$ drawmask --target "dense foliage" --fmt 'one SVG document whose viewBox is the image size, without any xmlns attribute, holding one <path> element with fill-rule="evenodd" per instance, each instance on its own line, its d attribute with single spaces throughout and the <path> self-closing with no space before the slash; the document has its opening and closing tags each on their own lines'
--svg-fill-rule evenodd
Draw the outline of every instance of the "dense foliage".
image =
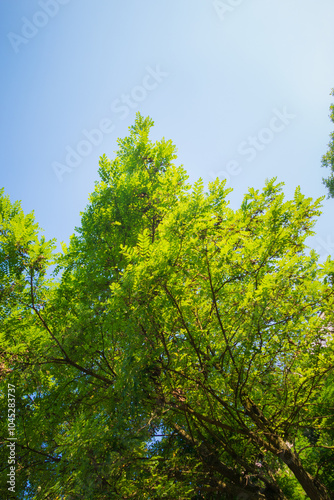
<svg viewBox="0 0 334 500">
<path fill-rule="evenodd" d="M 148 135 L 153 122 L 138 115 L 128 137 L 120 141 L 116 160 L 100 158 L 100 177 L 76 233 L 61 254 L 54 255 L 53 243 L 41 239 L 32 215 L 25 216 L 18 203 L 12 204 L 2 191 L 0 200 L 1 348 L 2 409 L 7 416 L 7 383 L 16 385 L 16 496 L 10 496 L 6 483 L 8 447 L 7 419 L 1 420 L 1 489 L 8 498 L 85 500 L 114 499 L 334 499 L 334 405 L 333 296 L 334 263 L 330 258 L 321 266 L 315 253 L 307 253 L 305 242 L 320 211 L 320 200 L 306 199 L 297 188 L 293 199 L 285 202 L 281 186 L 275 179 L 267 182 L 262 192 L 250 189 L 238 210 L 229 209 L 224 182 L 214 181 L 205 194 L 201 180 L 189 187 L 184 169 L 174 166 L 175 148 L 170 141 L 150 142 Z M 52 262 L 57 266 L 51 278 L 47 271 Z"/>
<path fill-rule="evenodd" d="M 330 167 L 330 174 L 327 179 L 323 178 L 323 182 L 328 189 L 328 197 L 334 198 L 334 131 L 330 135 L 330 141 L 328 145 L 329 148 L 326 154 L 323 155 L 322 160 L 322 167 Z M 334 103 L 330 107 L 331 114 L 330 115 L 331 120 L 334 124 Z M 334 89 L 332 89 L 331 95 L 334 95 Z"/>
</svg>

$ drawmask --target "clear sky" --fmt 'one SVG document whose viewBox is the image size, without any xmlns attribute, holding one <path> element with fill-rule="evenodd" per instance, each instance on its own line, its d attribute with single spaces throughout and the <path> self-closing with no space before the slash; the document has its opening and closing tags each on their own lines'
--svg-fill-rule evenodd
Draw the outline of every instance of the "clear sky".
<svg viewBox="0 0 334 500">
<path fill-rule="evenodd" d="M 265 179 L 275 176 L 284 183 L 288 198 L 299 184 L 303 193 L 314 198 L 328 194 L 320 179 L 330 173 L 320 167 L 333 126 L 329 119 L 329 106 L 334 98 L 329 95 L 334 85 L 334 0 L 137 0 L 0 0 L 1 48 L 1 184 L 13 200 L 21 200 L 25 213 L 33 210 L 47 237 L 66 242 L 80 221 L 80 213 L 86 206 L 89 193 L 94 189 L 100 154 L 114 158 L 117 138 L 126 136 L 137 111 L 155 120 L 152 139 L 171 138 L 178 148 L 178 164 L 183 164 L 192 182 L 201 176 L 205 183 L 218 176 L 229 178 L 228 185 L 235 190 L 230 196 L 232 207 L 237 208 L 248 187 L 263 188 Z M 323 258 L 334 253 L 334 199 L 324 200 L 323 213 L 316 227 L 317 235 L 311 242 Z"/>
</svg>

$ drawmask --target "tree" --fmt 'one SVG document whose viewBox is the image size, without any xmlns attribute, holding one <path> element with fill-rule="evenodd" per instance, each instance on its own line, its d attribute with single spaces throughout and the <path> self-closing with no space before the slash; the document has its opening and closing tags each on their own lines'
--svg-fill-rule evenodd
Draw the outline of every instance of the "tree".
<svg viewBox="0 0 334 500">
<path fill-rule="evenodd" d="M 329 189 L 328 198 L 334 198 L 334 131 L 330 135 L 331 140 L 328 145 L 329 148 L 326 154 L 323 155 L 322 160 L 322 166 L 325 167 L 330 168 L 330 174 L 327 179 L 323 178 L 323 183 Z M 330 107 L 331 112 L 330 117 L 332 122 L 334 123 L 334 103 Z M 331 95 L 334 95 L 334 87 L 331 92 Z"/>
<path fill-rule="evenodd" d="M 150 142 L 148 134 L 153 122 L 138 115 L 128 137 L 120 141 L 116 160 L 100 159 L 100 178 L 69 246 L 52 258 L 52 244 L 40 238 L 31 216 L 26 217 L 2 195 L 1 270 L 4 281 L 1 298 L 3 388 L 5 393 L 8 381 L 16 387 L 17 485 L 18 498 L 106 499 L 133 498 L 302 499 L 333 499 L 334 479 L 330 464 L 334 457 L 333 380 L 333 289 L 334 263 L 330 258 L 321 266 L 314 251 L 307 255 L 305 242 L 320 211 L 320 201 L 303 197 L 298 188 L 292 201 L 284 201 L 281 184 L 268 180 L 262 192 L 250 189 L 239 210 L 229 209 L 224 182 L 214 181 L 205 194 L 201 179 L 190 188 L 184 168 L 174 166 L 175 148 L 170 141 Z M 3 469 L 7 471 L 7 422 L 1 422 Z M 56 263 L 53 279 L 47 279 L 47 264 Z M 2 487 L 7 491 L 3 472 Z"/>
</svg>

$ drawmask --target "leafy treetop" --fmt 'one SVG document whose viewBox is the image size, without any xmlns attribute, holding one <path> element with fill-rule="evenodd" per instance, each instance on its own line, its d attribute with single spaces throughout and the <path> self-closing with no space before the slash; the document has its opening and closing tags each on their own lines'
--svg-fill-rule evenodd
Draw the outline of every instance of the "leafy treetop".
<svg viewBox="0 0 334 500">
<path fill-rule="evenodd" d="M 45 274 L 52 255 L 53 243 L 40 238 L 32 216 L 24 217 L 17 203 L 13 205 L 1 194 L 1 315 L 2 388 L 5 395 L 7 381 L 16 385 L 17 415 L 17 491 L 20 499 L 60 498 L 67 499 L 171 498 L 292 499 L 330 499 L 334 486 L 332 467 L 334 438 L 333 345 L 333 262 L 330 258 L 320 266 L 315 251 L 307 255 L 305 242 L 320 211 L 320 200 L 305 198 L 297 188 L 293 199 L 285 202 L 281 184 L 270 179 L 262 191 L 250 189 L 238 210 L 231 210 L 227 198 L 230 191 L 218 179 L 205 190 L 201 179 L 191 189 L 184 169 L 174 165 L 176 147 L 163 139 L 154 144 L 148 139 L 152 120 L 138 115 L 128 137 L 118 142 L 120 148 L 113 162 L 103 156 L 100 162 L 100 177 L 82 219 L 67 248 L 53 257 L 57 267 L 52 281 Z M 5 420 L 0 424 L 2 464 L 7 471 L 7 429 Z M 2 473 L 0 486 L 7 492 L 6 475 Z"/>
</svg>

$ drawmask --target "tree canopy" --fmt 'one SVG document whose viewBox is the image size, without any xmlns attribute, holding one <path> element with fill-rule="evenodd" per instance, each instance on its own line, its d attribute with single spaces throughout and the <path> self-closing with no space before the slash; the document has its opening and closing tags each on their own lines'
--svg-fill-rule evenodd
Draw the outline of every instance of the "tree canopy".
<svg viewBox="0 0 334 500">
<path fill-rule="evenodd" d="M 230 209 L 224 181 L 211 182 L 206 193 L 201 179 L 190 187 L 184 168 L 175 166 L 176 150 L 171 141 L 150 142 L 149 133 L 153 121 L 138 114 L 127 138 L 118 141 L 119 149 L 113 161 L 104 156 L 100 160 L 99 179 L 82 216 L 81 225 L 60 253 L 55 253 L 54 242 L 44 240 L 32 214 L 24 215 L 18 203 L 12 204 L 2 190 L 0 200 L 1 407 L 7 416 L 7 385 L 12 383 L 16 391 L 16 497 L 8 492 L 8 421 L 1 420 L 1 489 L 8 498 L 82 500 L 134 498 L 143 499 L 334 499 L 334 392 L 333 287 L 334 263 L 330 257 L 321 265 L 315 252 L 308 252 L 305 242 L 321 209 L 321 201 L 303 197 L 298 187 L 292 200 L 285 201 L 281 184 L 269 179 L 262 191 L 250 189 L 238 210 Z"/>
<path fill-rule="evenodd" d="M 328 189 L 328 197 L 334 198 L 334 131 L 330 135 L 330 141 L 328 145 L 329 148 L 327 152 L 323 155 L 322 160 L 322 166 L 325 167 L 330 168 L 330 174 L 328 178 L 323 178 L 323 182 Z M 330 112 L 331 110 L 330 117 L 331 120 L 334 124 L 334 103 L 330 107 Z M 330 94 L 334 96 L 334 87 Z"/>
</svg>

